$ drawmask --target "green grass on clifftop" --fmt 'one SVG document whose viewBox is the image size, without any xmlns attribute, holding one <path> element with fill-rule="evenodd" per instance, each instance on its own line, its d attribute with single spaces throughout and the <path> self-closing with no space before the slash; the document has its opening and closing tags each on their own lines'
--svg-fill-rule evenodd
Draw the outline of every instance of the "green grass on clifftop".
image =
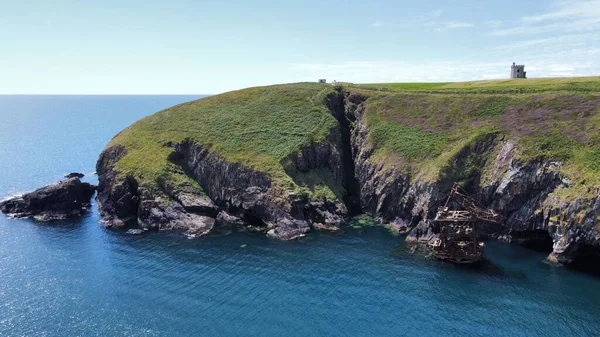
<svg viewBox="0 0 600 337">
<path fill-rule="evenodd" d="M 573 181 L 573 187 L 565 193 L 567 198 L 593 192 L 600 184 L 600 77 L 576 78 L 509 80 L 454 83 L 342 84 L 344 90 L 368 97 L 364 115 L 368 128 L 368 141 L 375 148 L 374 159 L 379 160 L 387 167 L 394 166 L 410 173 L 412 178 L 431 181 L 448 174 L 453 179 L 462 179 L 452 168 L 460 153 L 472 151 L 480 141 L 491 138 L 509 140 L 517 146 L 516 158 L 522 161 L 555 160 L 562 162 L 561 172 Z M 192 182 L 178 167 L 166 160 L 172 150 L 163 144 L 189 139 L 217 151 L 223 158 L 269 174 L 275 182 L 285 188 L 303 191 L 319 198 L 338 196 L 344 192 L 341 186 L 333 186 L 327 172 L 316 170 L 293 177 L 288 177 L 281 164 L 283 159 L 312 142 L 322 142 L 337 122 L 328 110 L 324 100 L 337 89 L 329 84 L 302 83 L 252 88 L 231 92 L 175 106 L 143 119 L 118 134 L 109 145 L 120 144 L 128 148 L 128 154 L 117 163 L 117 169 L 122 175 L 133 174 L 142 184 L 153 185 L 158 177 L 166 177 L 175 182 Z M 463 174 L 483 174 L 485 159 L 468 153 Z"/>
<path fill-rule="evenodd" d="M 517 156 L 521 161 L 556 160 L 563 163 L 563 173 L 576 181 L 573 191 L 582 194 L 600 187 L 600 77 L 582 78 L 538 79 L 466 82 L 462 83 L 385 84 L 351 85 L 349 89 L 361 92 L 370 98 L 367 102 L 366 116 L 370 127 L 370 139 L 376 150 L 375 155 L 389 165 L 399 166 L 426 180 L 437 179 L 442 169 L 450 165 L 460 150 L 489 133 L 513 141 L 518 148 Z"/>
<path fill-rule="evenodd" d="M 600 90 L 600 77 L 579 77 L 575 78 L 544 78 L 522 79 L 490 80 L 466 82 L 422 83 L 391 83 L 369 84 L 358 85 L 359 87 L 376 90 L 387 91 L 402 91 L 425 92 L 452 93 L 509 93 L 513 94 L 524 93 L 536 93 L 549 91 L 592 92 L 598 93 Z"/>
<path fill-rule="evenodd" d="M 295 84 L 252 88 L 222 94 L 175 106 L 140 120 L 116 136 L 109 145 L 122 144 L 128 149 L 128 154 L 117 163 L 117 168 L 123 175 L 134 174 L 142 184 L 153 185 L 158 176 L 169 176 L 169 179 L 187 179 L 181 170 L 167 160 L 167 156 L 173 150 L 163 145 L 168 142 L 176 143 L 188 139 L 209 147 L 227 160 L 240 163 L 256 170 L 266 172 L 276 179 L 283 180 L 288 179 L 280 163 L 282 159 L 309 143 L 322 141 L 337 122 L 329 112 L 324 102 L 325 97 L 336 89 L 327 84 Z"/>
</svg>

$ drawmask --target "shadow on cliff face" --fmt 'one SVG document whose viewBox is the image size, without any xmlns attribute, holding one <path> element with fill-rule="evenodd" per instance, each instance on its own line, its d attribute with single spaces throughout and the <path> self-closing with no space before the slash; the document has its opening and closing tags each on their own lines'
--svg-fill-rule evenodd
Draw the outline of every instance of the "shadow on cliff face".
<svg viewBox="0 0 600 337">
<path fill-rule="evenodd" d="M 519 237 L 516 238 L 516 243 L 521 244 L 523 247 L 548 254 L 552 252 L 553 248 L 553 241 L 548 231 L 544 230 L 533 230 L 529 231 L 519 232 Z"/>
<path fill-rule="evenodd" d="M 343 201 L 351 216 L 361 214 L 360 199 L 360 187 L 355 175 L 355 163 L 351 145 L 351 134 L 352 122 L 347 118 L 342 88 L 337 88 L 336 92 L 326 97 L 326 104 L 331 115 L 335 117 L 338 122 L 337 128 L 332 129 L 325 142 L 306 146 L 297 152 L 286 158 L 282 164 L 286 172 L 298 186 L 304 187 L 311 191 L 314 195 L 318 196 L 321 188 L 325 187 L 334 194 L 336 198 Z"/>
<path fill-rule="evenodd" d="M 471 195 L 476 195 L 481 185 L 481 180 L 482 170 L 485 166 L 487 161 L 491 159 L 489 154 L 498 141 L 498 133 L 493 132 L 480 135 L 464 146 L 451 160 L 449 165 L 443 167 L 440 172 L 440 177 L 437 183 L 440 190 L 447 194 L 455 183 L 460 183 L 461 188 Z"/>
<path fill-rule="evenodd" d="M 231 204 L 226 198 L 222 199 L 214 198 L 218 194 L 214 194 L 219 188 L 209 184 L 207 180 L 200 179 L 201 176 L 193 169 L 199 165 L 191 166 L 192 161 L 189 157 L 190 150 L 194 145 L 192 141 L 187 140 L 180 144 L 168 144 L 175 149 L 169 155 L 168 160 L 175 165 L 189 178 L 199 183 L 204 188 L 213 190 L 213 198 L 208 199 L 211 203 L 216 202 L 214 213 L 208 214 L 209 216 L 218 218 L 218 213 L 223 210 L 232 214 L 239 215 L 244 224 L 252 228 L 257 231 L 266 231 L 267 227 L 266 223 L 261 219 L 260 215 L 256 213 L 254 209 L 245 209 Z M 216 226 L 226 230 L 235 229 L 243 226 L 235 222 L 239 220 L 229 221 L 220 220 Z M 215 170 L 211 170 L 213 175 Z"/>
<path fill-rule="evenodd" d="M 353 124 L 346 112 L 346 108 L 344 102 L 344 95 L 342 88 L 338 88 L 335 96 L 329 98 L 328 105 L 330 112 L 337 120 L 339 124 L 341 136 L 341 143 L 343 170 L 343 183 L 345 190 L 344 201 L 350 213 L 354 215 L 362 212 L 360 205 L 360 187 L 357 177 L 356 179 L 355 155 L 352 151 L 352 144 L 351 137 Z"/>
<path fill-rule="evenodd" d="M 306 188 L 311 191 L 314 195 L 318 195 L 323 189 L 331 191 L 339 200 L 344 200 L 344 196 L 345 192 L 344 188 L 340 182 L 336 180 L 332 173 L 327 168 L 318 168 L 305 171 L 287 172 L 297 185 Z"/>
</svg>

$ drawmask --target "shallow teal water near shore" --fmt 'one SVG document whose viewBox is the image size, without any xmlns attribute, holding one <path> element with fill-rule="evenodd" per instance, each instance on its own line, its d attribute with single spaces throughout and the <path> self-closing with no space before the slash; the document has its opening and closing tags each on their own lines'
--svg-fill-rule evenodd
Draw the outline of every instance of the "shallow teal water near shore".
<svg viewBox="0 0 600 337">
<path fill-rule="evenodd" d="M 480 270 L 467 269 L 406 254 L 398 245 L 402 240 L 379 228 L 334 234 L 316 234 L 297 242 L 278 242 L 259 236 L 237 234 L 189 240 L 178 234 L 154 234 L 131 236 L 102 228 L 95 212 L 82 219 L 46 225 L 27 220 L 12 220 L 0 215 L 0 336 L 181 336 L 192 335 L 215 336 L 245 335 L 266 336 L 317 336 L 600 336 L 600 278 L 541 263 L 545 254 L 514 246 L 489 243 L 487 251 L 488 263 Z M 144 115 L 196 97 L 184 96 L 0 96 L 0 198 L 48 184 L 71 171 L 93 172 L 97 155 L 115 133 Z"/>
</svg>

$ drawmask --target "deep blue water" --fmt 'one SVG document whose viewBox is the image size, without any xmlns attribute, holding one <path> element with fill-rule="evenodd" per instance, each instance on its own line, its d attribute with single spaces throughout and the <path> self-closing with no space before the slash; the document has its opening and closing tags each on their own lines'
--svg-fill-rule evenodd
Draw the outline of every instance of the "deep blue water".
<svg viewBox="0 0 600 337">
<path fill-rule="evenodd" d="M 545 255 L 519 247 L 489 243 L 487 251 L 489 262 L 480 270 L 470 270 L 406 254 L 398 245 L 401 240 L 380 229 L 338 234 L 318 234 L 297 242 L 277 242 L 264 237 L 238 234 L 189 240 L 179 234 L 152 234 L 140 237 L 103 229 L 95 212 L 80 220 L 41 224 L 28 220 L 12 220 L 0 215 L 0 336 L 231 336 L 235 335 L 272 336 L 600 336 L 600 278 L 541 263 Z M 97 155 L 113 135 L 137 119 L 171 105 L 196 98 L 192 96 L 0 96 L 0 198 L 32 189 L 57 180 L 70 171 L 93 172 Z"/>
</svg>

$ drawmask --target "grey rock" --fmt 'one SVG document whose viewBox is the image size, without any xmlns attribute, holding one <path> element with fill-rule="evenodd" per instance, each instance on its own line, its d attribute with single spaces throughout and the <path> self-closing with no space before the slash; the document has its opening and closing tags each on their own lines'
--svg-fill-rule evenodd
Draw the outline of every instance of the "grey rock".
<svg viewBox="0 0 600 337">
<path fill-rule="evenodd" d="M 171 230 L 176 229 L 186 231 L 192 229 L 194 233 L 201 233 L 205 228 L 208 232 L 214 225 L 214 218 L 194 213 L 187 212 L 182 205 L 174 201 L 170 200 L 157 199 L 153 200 L 147 199 L 142 199 L 138 215 L 138 225 L 142 228 L 152 230 Z"/>
<path fill-rule="evenodd" d="M 179 202 L 187 211 L 200 214 L 207 215 L 212 217 L 216 216 L 219 210 L 217 206 L 213 202 L 204 192 L 188 184 L 181 186 L 172 186 L 163 178 L 159 178 L 158 183 L 164 192 L 171 198 Z"/>
<path fill-rule="evenodd" d="M 400 218 L 397 218 L 390 222 L 384 226 L 389 229 L 393 234 L 397 235 L 401 235 L 409 233 L 411 229 L 409 224 L 404 220 Z"/>
<path fill-rule="evenodd" d="M 249 224 L 245 221 L 239 217 L 232 215 L 225 211 L 220 211 L 217 216 L 216 220 L 218 224 L 226 225 L 243 226 L 248 226 Z"/>
<path fill-rule="evenodd" d="M 200 216 L 194 220 L 194 223 L 186 229 L 185 235 L 191 238 L 199 237 L 208 234 L 213 228 L 215 224 L 215 220 L 216 219 L 204 216 Z"/>
<path fill-rule="evenodd" d="M 0 203 L 0 211 L 12 217 L 33 217 L 39 221 L 48 221 L 79 217 L 89 212 L 90 206 L 90 200 L 95 192 L 96 187 L 88 183 L 82 182 L 77 178 L 71 178 L 44 187 L 21 196 L 4 201 Z"/>
<path fill-rule="evenodd" d="M 214 203 L 224 209 L 235 209 L 237 214 L 245 214 L 266 224 L 270 229 L 268 235 L 277 239 L 287 240 L 299 237 L 310 231 L 309 222 L 313 222 L 312 217 L 324 217 L 333 222 L 341 222 L 346 213 L 345 207 L 334 201 L 312 204 L 306 199 L 272 185 L 270 178 L 263 173 L 251 170 L 236 163 L 230 163 L 201 145 L 188 141 L 175 145 L 176 151 L 182 154 L 188 169 Z M 303 159 L 296 159 L 302 162 L 301 169 L 317 168 L 321 165 L 335 165 L 326 160 L 322 160 L 324 150 L 304 150 Z M 320 149 L 322 145 L 314 145 Z M 317 160 L 315 156 L 321 158 Z"/>
<path fill-rule="evenodd" d="M 364 103 L 369 98 L 361 94 L 346 94 L 345 113 L 353 123 L 351 138 L 356 175 L 360 188 L 360 203 L 363 211 L 387 222 L 398 218 L 411 225 L 418 224 L 408 235 L 407 241 L 427 241 L 435 231 L 432 224 L 421 220 L 434 218 L 436 210 L 444 201 L 454 180 L 460 177 L 468 158 L 490 173 L 486 176 L 464 181 L 470 184 L 475 197 L 481 201 L 483 206 L 495 209 L 505 215 L 507 220 L 502 227 L 482 226 L 485 232 L 504 241 L 514 241 L 516 236 L 520 242 L 527 241 L 530 235 L 534 241 L 541 231 L 547 231 L 554 241 L 554 250 L 549 259 L 564 263 L 570 263 L 581 254 L 600 254 L 599 228 L 600 210 L 600 190 L 593 198 L 580 199 L 566 205 L 552 195 L 553 191 L 561 186 L 571 186 L 571 181 L 559 174 L 560 162 L 553 161 L 521 162 L 514 155 L 518 148 L 511 142 L 491 135 L 477 139 L 463 148 L 451 161 L 451 165 L 441 172 L 440 178 L 433 182 L 422 182 L 392 166 L 384 165 L 371 156 L 374 151 L 368 141 L 368 130 L 364 117 Z"/>
<path fill-rule="evenodd" d="M 431 221 L 427 220 L 421 220 L 414 228 L 410 230 L 405 240 L 408 243 L 414 242 L 421 243 L 427 243 L 431 241 L 437 237 L 433 230 L 433 225 Z"/>
<path fill-rule="evenodd" d="M 96 165 L 96 170 L 99 181 L 97 199 L 100 214 L 103 218 L 103 223 L 108 227 L 118 227 L 123 226 L 127 221 L 136 221 L 140 201 L 138 189 L 138 183 L 134 177 L 120 177 L 114 169 L 116 162 L 126 154 L 126 149 L 119 145 L 115 145 L 108 148 L 102 152 Z"/>
</svg>

